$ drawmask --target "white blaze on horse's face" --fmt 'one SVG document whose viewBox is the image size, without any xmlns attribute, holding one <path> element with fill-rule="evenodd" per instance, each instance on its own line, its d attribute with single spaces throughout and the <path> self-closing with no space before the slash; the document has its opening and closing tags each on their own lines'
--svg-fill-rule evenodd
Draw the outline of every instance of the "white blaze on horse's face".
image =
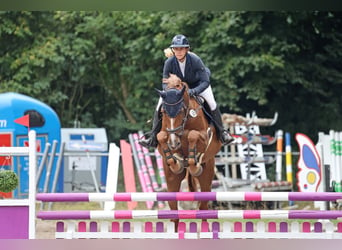
<svg viewBox="0 0 342 250">
<path fill-rule="evenodd" d="M 169 142 L 172 149 L 175 149 L 179 147 L 180 145 L 179 137 L 178 136 L 177 137 L 175 133 L 171 133 L 170 135 L 170 139 Z M 172 130 L 175 128 L 174 124 L 175 120 L 176 119 L 172 118 L 170 120 L 171 131 Z"/>
</svg>

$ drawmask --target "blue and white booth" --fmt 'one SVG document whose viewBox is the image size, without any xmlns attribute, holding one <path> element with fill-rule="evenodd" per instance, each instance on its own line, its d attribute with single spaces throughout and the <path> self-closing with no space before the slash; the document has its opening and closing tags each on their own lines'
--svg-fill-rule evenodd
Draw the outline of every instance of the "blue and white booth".
<svg viewBox="0 0 342 250">
<path fill-rule="evenodd" d="M 105 128 L 61 128 L 61 139 L 64 144 L 65 142 L 64 171 L 64 192 L 77 192 L 81 191 L 92 192 L 99 192 L 103 190 L 106 184 L 108 157 L 108 141 Z"/>
<path fill-rule="evenodd" d="M 18 93 L 9 92 L 0 94 L 0 146 L 28 146 L 28 134 L 29 130 L 35 130 L 37 135 L 37 165 L 39 166 L 42 159 L 41 155 L 44 151 L 47 144 L 57 144 L 56 149 L 56 153 L 58 153 L 61 139 L 61 127 L 59 118 L 52 108 L 40 101 L 28 96 Z M 2 196 L 17 198 L 26 198 L 28 195 L 28 157 L 20 156 L 14 156 L 10 157 L 4 156 L 0 156 L 0 168 L 5 169 L 10 169 L 17 173 L 19 180 L 19 187 L 10 194 L 0 194 Z M 56 192 L 63 192 L 63 169 L 56 175 L 56 170 L 57 156 L 50 154 L 49 158 L 52 163 L 52 167 L 48 174 L 45 166 L 43 170 L 37 186 L 39 192 L 43 192 L 46 176 L 49 176 L 48 185 L 48 191 L 51 191 L 53 181 L 55 177 L 57 178 Z M 29 114 L 29 123 L 27 127 L 14 121 Z"/>
</svg>

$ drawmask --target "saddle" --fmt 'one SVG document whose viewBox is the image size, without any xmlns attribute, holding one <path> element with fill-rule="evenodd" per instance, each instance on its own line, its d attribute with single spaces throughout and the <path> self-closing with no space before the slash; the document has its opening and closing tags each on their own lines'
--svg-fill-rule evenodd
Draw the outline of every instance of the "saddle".
<svg viewBox="0 0 342 250">
<path fill-rule="evenodd" d="M 197 95 L 193 96 L 195 100 L 196 100 L 198 104 L 202 106 L 203 111 L 207 120 L 210 125 L 215 125 L 213 121 L 212 115 L 211 114 L 211 110 L 208 104 L 203 97 Z"/>
</svg>

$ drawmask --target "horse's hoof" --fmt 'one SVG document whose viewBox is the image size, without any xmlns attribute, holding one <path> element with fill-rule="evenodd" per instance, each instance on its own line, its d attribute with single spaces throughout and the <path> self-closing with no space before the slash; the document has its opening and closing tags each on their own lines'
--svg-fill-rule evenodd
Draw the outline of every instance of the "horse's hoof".
<svg viewBox="0 0 342 250">
<path fill-rule="evenodd" d="M 184 170 L 184 166 L 180 166 L 178 170 L 173 168 L 169 165 L 169 167 L 172 173 L 177 174 L 175 175 L 181 174 Z"/>
<path fill-rule="evenodd" d="M 189 170 L 189 171 L 192 176 L 197 177 L 201 175 L 203 171 L 203 168 L 199 163 L 196 167 L 196 171 L 191 171 L 190 167 Z"/>
</svg>

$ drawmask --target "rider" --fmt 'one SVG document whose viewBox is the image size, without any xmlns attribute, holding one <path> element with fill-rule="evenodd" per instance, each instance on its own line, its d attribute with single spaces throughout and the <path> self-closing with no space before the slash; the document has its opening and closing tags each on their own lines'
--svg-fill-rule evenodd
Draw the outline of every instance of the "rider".
<svg viewBox="0 0 342 250">
<path fill-rule="evenodd" d="M 208 68 L 203 63 L 200 57 L 190 51 L 190 45 L 188 39 L 183 35 L 180 34 L 175 36 L 172 40 L 170 48 L 172 49 L 174 55 L 165 60 L 164 66 L 162 83 L 163 81 L 163 89 L 168 82 L 169 73 L 175 74 L 184 82 L 188 84 L 189 88 L 188 92 L 190 96 L 200 96 L 204 98 L 210 108 L 213 121 L 219 138 L 224 145 L 231 143 L 234 139 L 224 128 L 222 122 L 221 113 L 215 100 L 209 80 L 210 72 Z M 146 134 L 151 136 L 146 139 L 140 139 L 139 144 L 145 147 L 156 147 L 158 143 L 156 137 L 161 128 L 161 115 L 160 110 L 162 99 L 160 98 L 154 114 L 152 131 Z"/>
</svg>

